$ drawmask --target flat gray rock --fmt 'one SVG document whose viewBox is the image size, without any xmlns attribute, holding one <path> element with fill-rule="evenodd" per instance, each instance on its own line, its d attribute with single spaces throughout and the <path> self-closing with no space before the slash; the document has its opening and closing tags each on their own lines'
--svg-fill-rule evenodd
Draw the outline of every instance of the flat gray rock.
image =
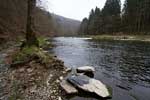
<svg viewBox="0 0 150 100">
<path fill-rule="evenodd" d="M 64 89 L 67 94 L 73 94 L 78 93 L 78 90 L 65 80 L 63 80 L 60 84 L 60 86 Z"/>
<path fill-rule="evenodd" d="M 104 85 L 101 81 L 91 78 L 88 77 L 84 75 L 80 75 L 82 76 L 70 76 L 67 80 L 74 85 L 74 86 L 79 88 L 85 91 L 90 93 L 94 93 L 103 98 L 110 97 L 111 95 L 108 90 L 106 85 Z"/>
</svg>

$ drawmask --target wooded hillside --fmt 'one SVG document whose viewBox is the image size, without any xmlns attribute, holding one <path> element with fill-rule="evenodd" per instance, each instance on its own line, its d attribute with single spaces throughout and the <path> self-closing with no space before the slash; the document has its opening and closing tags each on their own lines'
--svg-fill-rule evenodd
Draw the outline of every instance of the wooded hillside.
<svg viewBox="0 0 150 100">
<path fill-rule="evenodd" d="M 66 18 L 62 16 L 54 14 L 51 14 L 53 18 L 54 24 L 53 22 L 54 26 L 56 32 L 55 33 L 56 36 L 61 36 L 59 35 L 64 36 L 72 36 L 73 34 L 73 36 L 77 35 L 77 33 L 81 23 L 80 21 L 68 18 Z"/>
<path fill-rule="evenodd" d="M 26 34 L 25 33 L 26 26 L 27 12 L 27 0 L 2 0 L 0 4 L 0 36 L 1 40 L 0 42 L 5 39 L 13 39 L 17 36 Z M 57 15 L 51 14 L 48 12 L 44 10 L 37 7 L 36 10 L 34 17 L 35 15 L 35 30 L 37 34 L 48 35 L 60 35 L 65 34 L 69 35 L 74 34 L 77 32 L 77 28 L 79 27 L 80 22 L 75 20 L 65 18 Z"/>
</svg>

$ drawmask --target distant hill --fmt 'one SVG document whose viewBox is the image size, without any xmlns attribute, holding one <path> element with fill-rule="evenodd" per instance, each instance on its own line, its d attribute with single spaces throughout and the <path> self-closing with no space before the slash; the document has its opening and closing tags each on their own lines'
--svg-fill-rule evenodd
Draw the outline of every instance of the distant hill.
<svg viewBox="0 0 150 100">
<path fill-rule="evenodd" d="M 27 0 L 2 0 L 0 4 L 0 44 L 2 39 L 3 40 L 5 38 L 9 39 L 13 39 L 18 36 L 20 35 L 24 35 L 25 33 L 26 26 L 27 8 Z M 37 34 L 42 35 L 52 35 L 56 36 L 61 35 L 76 35 L 78 28 L 80 24 L 80 22 L 75 20 L 63 17 L 58 15 L 52 14 L 51 14 L 48 12 L 39 8 L 36 9 L 35 18 L 35 30 Z"/>
<path fill-rule="evenodd" d="M 77 32 L 79 28 L 81 22 L 80 21 L 68 18 L 66 18 L 62 16 L 54 14 L 52 14 L 53 19 L 55 22 L 54 26 L 56 26 L 54 27 L 59 29 L 57 30 L 55 35 L 66 35 L 64 36 L 68 35 L 66 36 L 73 35 L 77 35 Z"/>
</svg>

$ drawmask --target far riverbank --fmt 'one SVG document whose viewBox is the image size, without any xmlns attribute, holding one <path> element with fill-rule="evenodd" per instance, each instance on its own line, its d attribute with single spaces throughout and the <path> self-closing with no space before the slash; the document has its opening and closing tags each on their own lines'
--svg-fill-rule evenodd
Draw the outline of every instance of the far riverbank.
<svg viewBox="0 0 150 100">
<path fill-rule="evenodd" d="M 92 35 L 87 37 L 91 37 L 92 39 L 99 40 L 117 40 L 130 41 L 149 41 L 150 43 L 150 35 L 94 35 L 96 36 Z"/>
</svg>

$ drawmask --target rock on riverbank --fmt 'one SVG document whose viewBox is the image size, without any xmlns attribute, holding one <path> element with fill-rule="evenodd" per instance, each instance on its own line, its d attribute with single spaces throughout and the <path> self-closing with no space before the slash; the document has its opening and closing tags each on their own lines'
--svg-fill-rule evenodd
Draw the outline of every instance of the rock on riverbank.
<svg viewBox="0 0 150 100">
<path fill-rule="evenodd" d="M 76 87 L 84 91 L 91 93 L 93 93 L 103 98 L 111 97 L 111 96 L 108 90 L 106 85 L 105 85 L 100 81 L 93 78 L 90 78 L 84 75 L 80 75 L 78 76 L 70 76 L 67 80 Z"/>
<path fill-rule="evenodd" d="M 68 94 L 78 94 L 76 93 L 80 94 L 81 92 L 82 89 L 82 92 L 90 93 L 95 94 L 95 95 L 100 97 L 101 98 L 111 98 L 111 94 L 107 86 L 100 81 L 95 79 L 92 76 L 91 79 L 89 75 L 92 74 L 94 75 L 94 71 L 95 71 L 94 67 L 86 66 L 82 66 L 84 67 L 77 67 L 79 68 L 73 70 L 76 70 L 76 73 L 73 74 L 68 76 L 65 80 L 63 80 L 60 84 L 63 90 L 66 90 L 64 91 Z M 88 74 L 86 76 L 86 73 L 90 73 Z"/>
</svg>

